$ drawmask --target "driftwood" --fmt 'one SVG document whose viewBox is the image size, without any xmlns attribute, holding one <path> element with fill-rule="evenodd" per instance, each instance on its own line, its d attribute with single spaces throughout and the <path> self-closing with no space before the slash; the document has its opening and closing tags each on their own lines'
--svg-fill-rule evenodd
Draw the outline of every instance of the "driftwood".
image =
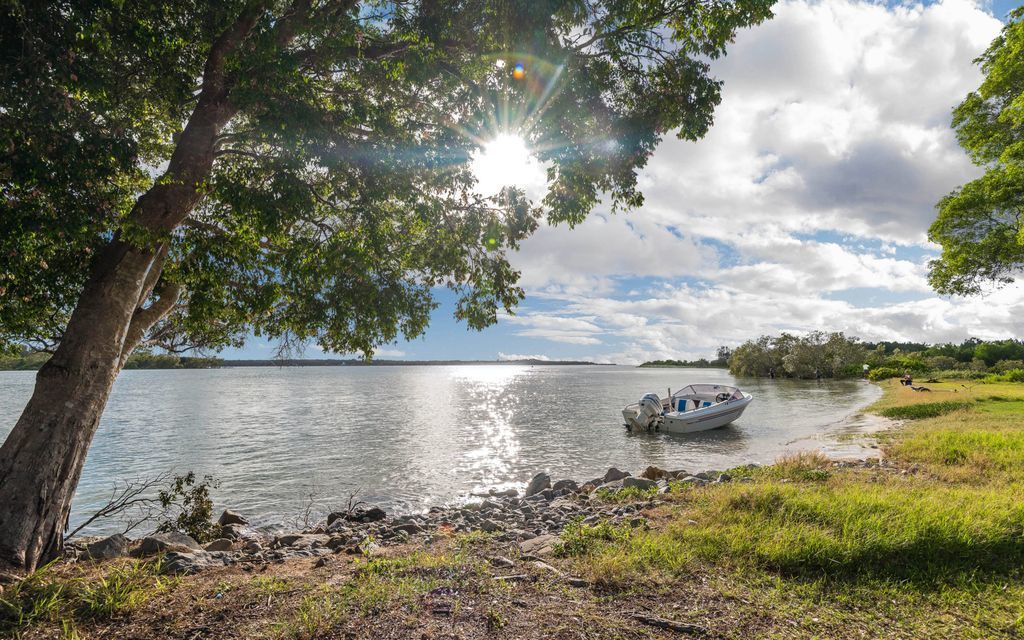
<svg viewBox="0 0 1024 640">
<path fill-rule="evenodd" d="M 675 621 L 643 614 L 632 614 L 633 619 L 646 625 L 662 629 L 693 635 L 704 635 L 708 633 L 708 629 L 702 626 L 694 624 Z"/>
</svg>

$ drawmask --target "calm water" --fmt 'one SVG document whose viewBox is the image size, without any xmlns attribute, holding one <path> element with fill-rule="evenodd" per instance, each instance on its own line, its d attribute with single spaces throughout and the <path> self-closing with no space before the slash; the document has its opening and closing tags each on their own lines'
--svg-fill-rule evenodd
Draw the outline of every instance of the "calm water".
<svg viewBox="0 0 1024 640">
<path fill-rule="evenodd" d="M 756 398 L 739 421 L 723 429 L 692 435 L 626 434 L 619 410 L 649 390 L 661 394 L 695 381 L 738 383 L 723 370 L 639 369 L 630 367 L 494 365 L 476 366 L 261 368 L 196 371 L 125 371 L 119 378 L 88 457 L 74 505 L 72 526 L 105 502 L 115 480 L 191 470 L 216 476 L 222 482 L 213 495 L 219 504 L 230 506 L 263 523 L 287 522 L 300 512 L 306 495 L 315 491 L 322 508 L 344 504 L 351 492 L 391 509 L 413 510 L 456 501 L 490 488 L 522 487 L 537 470 L 582 481 L 602 474 L 610 465 L 635 472 L 648 465 L 696 471 L 753 462 L 768 463 L 788 449 L 807 448 L 850 427 L 842 421 L 879 395 L 877 387 L 859 382 L 737 381 Z M 32 390 L 33 372 L 0 372 L 0 437 L 6 436 Z"/>
</svg>

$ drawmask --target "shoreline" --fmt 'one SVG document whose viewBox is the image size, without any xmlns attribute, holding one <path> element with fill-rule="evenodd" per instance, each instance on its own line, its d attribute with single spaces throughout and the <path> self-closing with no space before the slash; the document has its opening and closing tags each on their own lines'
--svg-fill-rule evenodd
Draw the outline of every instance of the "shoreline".
<svg viewBox="0 0 1024 640">
<path fill-rule="evenodd" d="M 635 476 L 614 469 L 582 485 L 537 474 L 528 493 L 495 492 L 469 505 L 433 509 L 419 515 L 389 515 L 369 507 L 344 512 L 302 531 L 254 538 L 238 514 L 225 514 L 226 528 L 240 536 L 203 547 L 174 534 L 124 544 L 105 561 L 62 561 L 21 582 L 0 574 L 0 600 L 21 618 L 0 618 L 0 635 L 6 628 L 25 640 L 64 637 L 158 640 L 170 636 L 197 639 L 354 640 L 419 638 L 549 640 L 553 638 L 714 638 L 720 640 L 773 637 L 815 640 L 1018 637 L 1024 629 L 1024 549 L 1019 536 L 1019 468 L 1024 462 L 1024 385 L 984 386 L 970 391 L 946 382 L 927 395 L 883 384 L 883 398 L 842 420 L 855 434 L 899 430 L 884 441 L 890 458 L 828 459 L 819 451 L 781 457 L 775 464 L 693 474 L 650 468 Z M 917 419 L 876 421 L 873 414 L 912 406 Z M 965 432 L 973 444 L 971 457 L 950 456 Z"/>
<path fill-rule="evenodd" d="M 111 536 L 85 536 L 69 541 L 70 561 L 165 553 L 166 569 L 171 573 L 195 573 L 215 566 L 275 562 L 300 557 L 321 558 L 331 554 L 361 555 L 385 547 L 421 541 L 429 545 L 438 532 L 453 534 L 491 533 L 497 541 L 518 544 L 525 550 L 554 545 L 566 526 L 576 519 L 587 525 L 602 518 L 614 523 L 626 514 L 657 506 L 659 497 L 675 490 L 751 480 L 744 472 L 773 468 L 782 458 L 771 464 L 745 464 L 726 470 L 707 470 L 691 473 L 685 469 L 665 470 L 651 465 L 635 475 L 611 466 L 603 476 L 586 481 L 552 478 L 545 471 L 535 475 L 521 492 L 517 489 L 471 494 L 464 501 L 428 507 L 413 513 L 387 512 L 379 506 L 360 502 L 347 512 L 333 512 L 312 526 L 297 529 L 278 522 L 251 527 L 245 516 L 226 508 L 219 519 L 223 535 L 202 545 L 185 534 L 153 534 L 133 540 L 117 533 Z M 821 426 L 845 425 L 844 433 L 823 432 L 818 436 L 793 440 L 788 445 L 806 442 L 814 446 L 795 449 L 785 456 L 800 458 L 806 454 L 821 455 L 835 468 L 892 469 L 874 435 L 901 427 L 902 423 L 868 411 L 878 399 L 838 421 Z M 623 503 L 611 511 L 597 507 L 598 502 Z"/>
</svg>

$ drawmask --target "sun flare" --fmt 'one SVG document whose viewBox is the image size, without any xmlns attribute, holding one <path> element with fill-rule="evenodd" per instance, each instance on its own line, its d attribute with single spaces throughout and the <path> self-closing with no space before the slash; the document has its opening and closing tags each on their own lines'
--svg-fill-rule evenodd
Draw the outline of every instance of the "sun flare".
<svg viewBox="0 0 1024 640">
<path fill-rule="evenodd" d="M 543 168 L 521 136 L 505 133 L 496 136 L 484 145 L 481 151 L 473 157 L 472 170 L 478 181 L 477 190 L 486 195 L 492 195 L 505 186 L 515 186 L 529 191 L 543 186 L 545 178 Z"/>
</svg>

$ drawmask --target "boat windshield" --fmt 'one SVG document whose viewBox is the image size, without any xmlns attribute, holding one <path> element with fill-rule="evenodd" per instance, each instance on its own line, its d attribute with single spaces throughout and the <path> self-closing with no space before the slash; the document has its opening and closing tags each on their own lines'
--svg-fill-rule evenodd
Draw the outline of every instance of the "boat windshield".
<svg viewBox="0 0 1024 640">
<path fill-rule="evenodd" d="M 732 399 L 738 399 L 743 397 L 741 391 L 736 387 L 724 385 L 704 384 L 693 384 L 682 388 L 672 394 L 675 397 L 712 394 L 729 393 Z"/>
</svg>

